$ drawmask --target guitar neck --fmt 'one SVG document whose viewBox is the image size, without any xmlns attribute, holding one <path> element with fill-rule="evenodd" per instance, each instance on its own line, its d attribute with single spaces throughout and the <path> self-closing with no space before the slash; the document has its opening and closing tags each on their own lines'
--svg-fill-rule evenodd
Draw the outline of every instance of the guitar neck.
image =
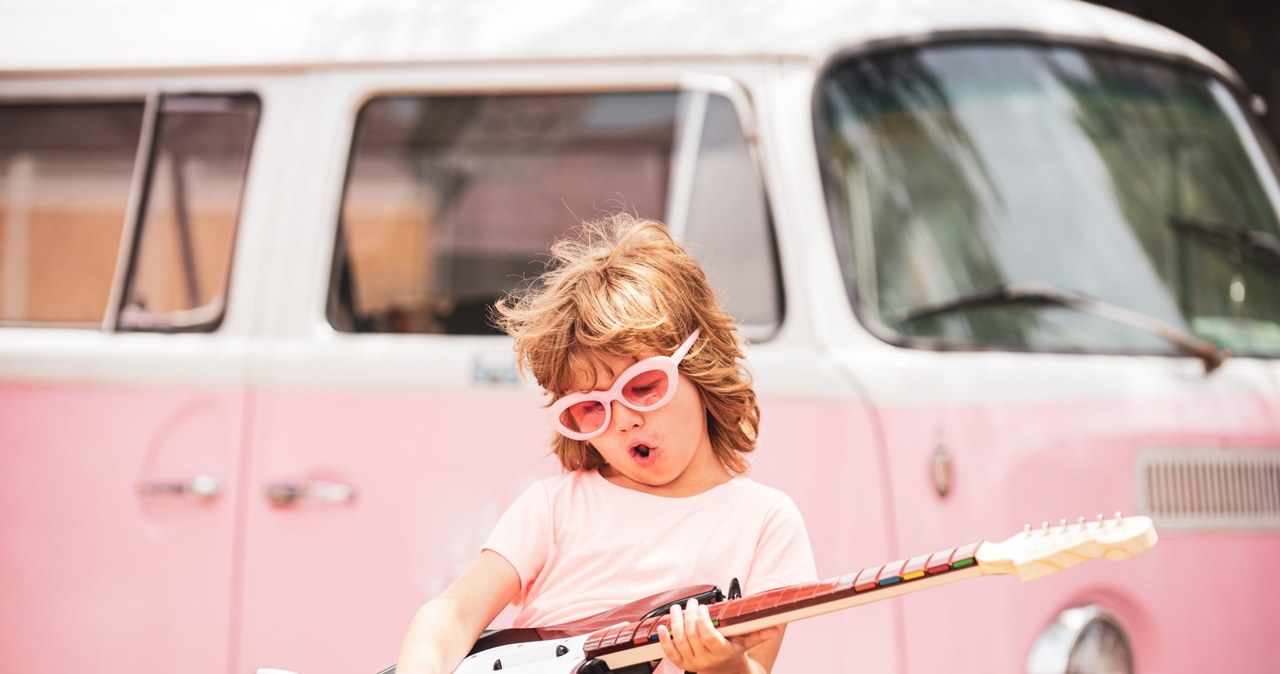
<svg viewBox="0 0 1280 674">
<path fill-rule="evenodd" d="M 724 636 L 733 636 L 787 623 L 982 575 L 983 571 L 976 557 L 981 542 L 955 548 L 865 569 L 858 572 L 801 585 L 790 586 L 747 597 L 714 604 L 708 608 L 713 622 Z M 613 669 L 662 658 L 657 629 L 659 625 L 669 625 L 669 616 L 662 615 L 605 629 L 591 635 L 583 648 L 588 657 L 601 659 Z"/>
<path fill-rule="evenodd" d="M 1119 513 L 1109 521 L 1100 515 L 1090 523 L 1081 517 L 1072 525 L 1063 518 L 1055 528 L 1045 521 L 1037 531 L 1026 525 L 1024 531 L 996 544 L 985 541 L 861 570 L 856 573 L 809 584 L 786 587 L 745 598 L 727 601 L 708 607 L 711 618 L 723 635 L 733 636 L 981 575 L 1014 574 L 1025 581 L 1053 573 L 1090 559 L 1123 559 L 1140 553 L 1157 543 L 1158 537 L 1149 517 L 1141 516 L 1125 518 Z M 582 651 L 590 658 L 598 658 L 614 669 L 661 658 L 657 628 L 668 623 L 669 616 L 662 615 L 601 630 L 588 636 Z"/>
</svg>

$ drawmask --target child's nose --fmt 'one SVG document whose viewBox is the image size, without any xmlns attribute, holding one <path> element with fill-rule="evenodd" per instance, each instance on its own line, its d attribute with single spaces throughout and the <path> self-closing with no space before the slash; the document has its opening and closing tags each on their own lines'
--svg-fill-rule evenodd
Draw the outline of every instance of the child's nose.
<svg viewBox="0 0 1280 674">
<path fill-rule="evenodd" d="M 623 431 L 643 425 L 643 414 L 632 409 L 615 400 L 612 403 L 612 408 L 611 414 L 616 430 Z"/>
</svg>

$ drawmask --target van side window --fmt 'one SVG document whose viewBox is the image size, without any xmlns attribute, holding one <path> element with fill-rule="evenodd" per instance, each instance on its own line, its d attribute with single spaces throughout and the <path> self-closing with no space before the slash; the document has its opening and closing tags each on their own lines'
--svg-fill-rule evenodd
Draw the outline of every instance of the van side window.
<svg viewBox="0 0 1280 674">
<path fill-rule="evenodd" d="M 102 102 L 10 103 L 0 106 L 0 323 L 102 327 L 116 291 L 123 300 L 116 326 L 124 330 L 214 330 L 222 318 L 240 201 L 260 105 L 252 95 L 157 96 L 153 115 L 144 101 Z M 129 227 L 130 201 L 136 202 L 137 226 Z"/>
<path fill-rule="evenodd" d="M 0 106 L 0 324 L 50 324 L 96 327 L 102 323 L 111 292 L 144 118 L 143 102 L 52 103 L 7 103 Z"/>
<path fill-rule="evenodd" d="M 335 329 L 351 332 L 493 334 L 487 318 L 494 300 L 541 271 L 548 246 L 576 223 L 619 208 L 668 222 L 674 181 L 694 181 L 696 194 L 680 207 L 692 251 L 706 257 L 712 281 L 741 306 L 728 305 L 738 319 L 776 324 L 778 307 L 773 244 L 759 181 L 731 103 L 715 95 L 697 120 L 702 135 L 691 164 L 678 158 L 682 127 L 690 123 L 688 91 L 486 96 L 394 96 L 375 98 L 364 106 L 357 120 L 341 216 L 328 313 Z M 715 217 L 733 226 L 754 227 L 737 240 L 721 231 Z M 767 269 L 743 268 L 742 260 L 768 259 Z M 734 275 L 754 278 L 754 286 L 734 279 Z M 763 293 L 742 289 L 767 285 Z"/>
<path fill-rule="evenodd" d="M 223 315 L 239 213 L 260 106 L 259 100 L 252 95 L 210 96 L 162 96 L 153 142 L 147 182 L 119 322 L 120 329 L 178 330 L 210 330 L 216 328 Z"/>
</svg>

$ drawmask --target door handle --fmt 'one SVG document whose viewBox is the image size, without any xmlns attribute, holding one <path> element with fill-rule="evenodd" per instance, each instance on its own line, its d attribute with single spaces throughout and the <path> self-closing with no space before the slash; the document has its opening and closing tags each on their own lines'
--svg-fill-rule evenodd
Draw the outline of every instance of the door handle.
<svg viewBox="0 0 1280 674">
<path fill-rule="evenodd" d="M 167 495 L 190 496 L 203 499 L 211 499 L 221 493 L 221 486 L 217 478 L 206 474 L 199 474 L 186 481 L 168 481 L 146 482 L 139 485 L 139 493 L 146 496 L 157 495 Z"/>
<path fill-rule="evenodd" d="M 310 481 L 301 483 L 283 482 L 269 485 L 266 489 L 266 496 L 275 507 L 283 507 L 291 505 L 301 500 L 306 500 L 332 504 L 341 504 L 351 502 L 354 498 L 354 491 L 349 485 L 338 483 Z"/>
</svg>

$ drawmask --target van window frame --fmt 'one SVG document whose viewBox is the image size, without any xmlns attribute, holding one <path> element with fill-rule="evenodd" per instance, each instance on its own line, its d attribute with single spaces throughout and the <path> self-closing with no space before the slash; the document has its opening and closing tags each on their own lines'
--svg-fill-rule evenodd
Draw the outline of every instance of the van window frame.
<svg viewBox="0 0 1280 674">
<path fill-rule="evenodd" d="M 245 194 L 250 183 L 257 136 L 263 113 L 263 98 L 255 92 L 246 90 L 224 91 L 199 90 L 175 92 L 156 92 L 148 97 L 148 106 L 153 112 L 144 119 L 146 154 L 140 173 L 144 174 L 136 201 L 137 211 L 131 216 L 127 240 L 122 236 L 122 274 L 112 299 L 117 304 L 109 314 L 113 319 L 112 329 L 117 332 L 180 333 L 207 333 L 219 331 L 226 316 L 236 264 L 237 241 L 242 219 Z M 219 99 L 248 101 L 254 105 L 254 114 L 246 141 L 243 172 L 238 176 L 240 181 L 229 251 L 225 269 L 220 270 L 225 278 L 220 295 L 208 304 L 181 310 L 198 315 L 203 313 L 212 314 L 207 319 L 190 323 L 174 323 L 167 325 L 120 325 L 125 300 L 135 286 L 142 243 L 141 231 L 144 220 L 148 215 L 161 148 L 157 143 L 165 100 L 189 101 L 198 99 Z M 158 312 L 160 316 L 173 315 L 174 311 Z"/>
</svg>

